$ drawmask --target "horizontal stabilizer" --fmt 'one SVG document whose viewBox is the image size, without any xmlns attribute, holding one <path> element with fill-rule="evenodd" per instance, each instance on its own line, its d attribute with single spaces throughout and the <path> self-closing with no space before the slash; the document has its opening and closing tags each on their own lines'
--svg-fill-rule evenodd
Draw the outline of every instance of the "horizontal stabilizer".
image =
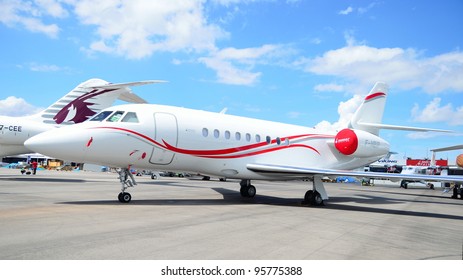
<svg viewBox="0 0 463 280">
<path fill-rule="evenodd" d="M 463 149 L 463 145 L 457 145 L 448 147 L 432 149 L 430 151 L 434 152 L 438 152 L 447 151 Z"/>
<path fill-rule="evenodd" d="M 438 129 L 426 128 L 413 127 L 405 126 L 391 125 L 385 124 L 373 123 L 359 122 L 358 124 L 362 126 L 363 127 L 367 127 L 379 129 L 401 130 L 410 131 L 417 131 L 428 132 L 426 131 L 433 132 L 439 132 L 452 133 L 455 131 Z"/>
<path fill-rule="evenodd" d="M 160 83 L 164 83 L 168 81 L 158 80 L 148 80 L 146 81 L 133 82 L 121 83 L 110 83 L 105 85 L 101 85 L 89 86 L 87 87 L 98 89 L 115 89 L 127 87 L 139 86 L 149 84 Z"/>
<path fill-rule="evenodd" d="M 126 102 L 133 103 L 143 104 L 144 103 L 148 103 L 147 101 L 132 92 L 129 88 L 129 87 L 138 86 L 157 83 L 164 83 L 168 81 L 160 80 L 147 80 L 145 81 L 134 82 L 120 83 L 110 83 L 105 85 L 101 85 L 89 86 L 89 88 L 98 89 L 117 89 L 124 88 L 128 89 L 125 92 L 121 93 L 118 99 Z"/>
<path fill-rule="evenodd" d="M 131 91 L 126 91 L 128 92 L 123 92 L 119 97 L 118 99 L 126 102 L 138 104 L 144 104 L 148 103 L 147 101 L 135 94 Z"/>
</svg>

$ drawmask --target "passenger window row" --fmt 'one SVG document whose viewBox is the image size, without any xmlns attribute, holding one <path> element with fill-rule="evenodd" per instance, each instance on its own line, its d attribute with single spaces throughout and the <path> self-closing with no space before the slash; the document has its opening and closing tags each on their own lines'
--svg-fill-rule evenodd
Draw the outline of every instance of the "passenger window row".
<svg viewBox="0 0 463 280">
<path fill-rule="evenodd" d="M 229 130 L 225 130 L 223 133 L 223 137 L 227 140 L 233 139 L 240 142 L 243 137 L 241 132 L 235 132 L 233 136 Z M 246 142 L 250 142 L 253 140 L 257 143 L 261 142 L 261 136 L 258 134 L 254 135 L 254 137 L 249 133 L 244 133 L 244 138 Z M 284 144 L 285 145 L 289 145 L 289 139 L 287 138 L 283 138 L 277 137 L 276 136 L 275 141 L 278 145 Z M 221 138 L 221 133 L 218 129 L 214 129 L 211 136 L 212 136 L 217 139 Z M 209 137 L 209 130 L 208 128 L 204 128 L 203 127 L 202 132 L 203 137 Z M 272 143 L 272 139 L 270 136 L 266 136 L 265 139 L 266 143 L 268 144 Z"/>
</svg>

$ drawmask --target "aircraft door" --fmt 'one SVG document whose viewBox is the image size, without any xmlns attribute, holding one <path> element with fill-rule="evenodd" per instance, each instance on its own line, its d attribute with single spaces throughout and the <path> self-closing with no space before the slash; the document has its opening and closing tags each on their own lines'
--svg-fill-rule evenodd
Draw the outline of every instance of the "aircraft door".
<svg viewBox="0 0 463 280">
<path fill-rule="evenodd" d="M 164 141 L 173 146 L 177 147 L 178 127 L 177 120 L 175 116 L 171 114 L 167 113 L 154 113 L 154 127 L 155 141 L 163 145 Z M 150 159 L 150 163 L 154 164 L 163 165 L 169 165 L 172 161 L 174 157 L 174 153 L 158 147 L 153 147 L 153 151 Z"/>
</svg>

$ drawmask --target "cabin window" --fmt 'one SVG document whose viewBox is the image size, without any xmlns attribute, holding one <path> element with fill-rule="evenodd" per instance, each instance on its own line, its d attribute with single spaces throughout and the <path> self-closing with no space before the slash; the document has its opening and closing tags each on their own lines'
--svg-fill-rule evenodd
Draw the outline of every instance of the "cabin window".
<svg viewBox="0 0 463 280">
<path fill-rule="evenodd" d="M 266 143 L 269 144 L 271 143 L 271 137 L 270 136 L 266 136 Z"/>
<path fill-rule="evenodd" d="M 123 122 L 138 123 L 139 121 L 136 113 L 134 112 L 129 112 L 123 117 L 124 118 L 120 121 Z"/>
<path fill-rule="evenodd" d="M 277 146 L 278 145 L 282 144 L 281 143 L 281 140 L 278 136 L 276 139 Z"/>
<path fill-rule="evenodd" d="M 285 145 L 288 146 L 289 144 L 289 138 L 287 138 L 283 141 L 285 141 Z"/>
<path fill-rule="evenodd" d="M 240 132 L 236 132 L 235 135 L 235 139 L 238 141 L 242 140 L 241 139 L 241 133 Z"/>
<path fill-rule="evenodd" d="M 251 139 L 251 135 L 248 133 L 246 133 L 245 138 L 246 136 L 246 140 L 248 143 Z"/>
<path fill-rule="evenodd" d="M 209 136 L 208 135 L 208 129 L 207 128 L 203 128 L 202 131 L 202 135 L 205 137 Z"/>
<path fill-rule="evenodd" d="M 115 113 L 110 116 L 107 120 L 109 122 L 118 122 L 121 118 L 124 113 L 124 111 L 116 111 Z"/>
<path fill-rule="evenodd" d="M 214 132 L 214 136 L 215 138 L 219 138 L 220 134 L 219 130 L 217 129 L 215 129 Z"/>
<path fill-rule="evenodd" d="M 261 139 L 260 135 L 256 134 L 258 135 L 255 135 L 255 140 L 258 144 L 261 140 Z"/>
<path fill-rule="evenodd" d="M 226 130 L 225 133 L 225 139 L 228 139 L 226 140 L 230 139 L 231 133 L 230 135 L 230 131 Z"/>
<path fill-rule="evenodd" d="M 91 117 L 90 121 L 101 121 L 105 119 L 106 119 L 106 117 L 110 115 L 113 111 L 103 111 L 96 115 L 92 118 Z"/>
</svg>

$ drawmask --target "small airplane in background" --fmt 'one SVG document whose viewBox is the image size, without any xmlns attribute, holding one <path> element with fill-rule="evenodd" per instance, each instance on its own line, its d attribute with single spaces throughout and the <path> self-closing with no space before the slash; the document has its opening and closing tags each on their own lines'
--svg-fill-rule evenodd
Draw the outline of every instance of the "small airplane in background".
<svg viewBox="0 0 463 280">
<path fill-rule="evenodd" d="M 113 84 L 100 79 L 90 79 L 80 84 L 67 94 L 46 109 L 39 113 L 34 115 L 19 117 L 0 116 L 0 157 L 11 155 L 27 153 L 32 152 L 24 146 L 24 142 L 29 138 L 42 132 L 55 128 L 66 125 L 81 123 L 102 110 L 112 105 L 116 99 L 134 103 L 146 103 L 146 101 L 134 94 L 130 89 L 131 86 L 135 86 L 161 82 L 163 81 L 144 81 Z"/>
<path fill-rule="evenodd" d="M 257 189 L 251 184 L 251 180 L 288 180 L 313 178 L 313 187 L 305 193 L 304 202 L 313 205 L 322 205 L 328 196 L 321 180 L 322 176 L 345 176 L 400 179 L 401 178 L 422 179 L 421 175 L 405 175 L 389 173 L 359 172 L 350 170 L 365 166 L 385 156 L 389 151 L 389 143 L 378 136 L 380 129 L 388 129 L 422 131 L 445 131 L 432 129 L 381 124 L 388 88 L 385 83 L 376 83 L 355 113 L 346 128 L 334 133 L 323 131 L 313 128 L 230 115 L 169 106 L 146 104 L 131 104 L 115 106 L 106 109 L 86 122 L 42 133 L 27 140 L 25 144 L 28 149 L 53 157 L 78 162 L 94 163 L 120 168 L 119 173 L 121 188 L 118 198 L 120 202 L 127 203 L 131 201 L 131 195 L 125 190 L 137 184 L 130 172 L 130 168 L 151 169 L 195 173 L 240 180 L 240 192 L 243 197 L 254 197 Z M 463 181 L 463 176 L 456 177 L 434 176 L 427 175 L 425 180 L 452 181 Z"/>
</svg>

